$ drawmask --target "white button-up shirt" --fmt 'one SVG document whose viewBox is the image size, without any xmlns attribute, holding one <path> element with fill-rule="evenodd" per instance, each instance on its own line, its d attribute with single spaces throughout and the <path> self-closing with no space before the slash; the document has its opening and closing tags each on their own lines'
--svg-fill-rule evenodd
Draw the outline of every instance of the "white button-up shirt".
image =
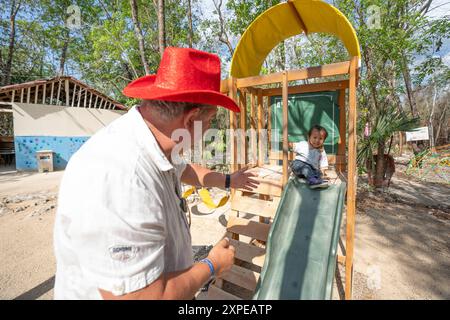
<svg viewBox="0 0 450 320">
<path fill-rule="evenodd" d="M 55 299 L 101 299 L 99 288 L 120 296 L 146 287 L 159 277 L 162 273 L 179 271 L 189 268 L 193 263 L 190 232 L 185 213 L 180 208 L 180 177 L 187 164 L 173 164 L 166 158 L 150 130 L 145 123 L 138 109 L 134 107 L 129 112 L 102 129 L 88 140 L 71 158 L 66 168 L 60 187 L 54 234 L 55 251 L 57 266 L 54 295 Z"/>
</svg>

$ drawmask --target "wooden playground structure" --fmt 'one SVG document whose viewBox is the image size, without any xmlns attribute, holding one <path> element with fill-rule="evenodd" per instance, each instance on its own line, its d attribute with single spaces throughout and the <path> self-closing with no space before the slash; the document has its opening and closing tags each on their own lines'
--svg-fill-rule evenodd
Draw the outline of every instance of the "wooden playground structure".
<svg viewBox="0 0 450 320">
<path fill-rule="evenodd" d="M 236 262 L 231 271 L 210 286 L 206 299 L 236 299 L 243 298 L 226 291 L 226 282 L 254 293 L 265 259 L 265 245 L 268 240 L 269 229 L 274 218 L 289 176 L 289 162 L 294 157 L 288 148 L 288 95 L 294 94 L 327 91 L 339 91 L 339 130 L 340 136 L 336 155 L 329 155 L 329 164 L 335 168 L 335 178 L 329 182 L 336 185 L 344 181 L 347 185 L 345 212 L 346 219 L 345 246 L 343 253 L 337 256 L 337 262 L 345 266 L 345 299 L 351 299 L 354 243 L 356 186 L 357 182 L 356 151 L 356 121 L 357 117 L 356 104 L 356 92 L 359 68 L 359 45 L 353 29 L 345 17 L 332 6 L 320 1 L 298 0 L 280 4 L 271 8 L 261 15 L 251 24 L 242 37 L 234 53 L 231 70 L 232 77 L 222 81 L 220 90 L 238 102 L 241 110 L 239 115 L 230 112 L 230 130 L 232 135 L 231 152 L 231 172 L 237 170 L 244 166 L 252 166 L 258 173 L 259 186 L 251 192 L 233 189 L 231 199 L 231 215 L 226 228 L 236 249 Z M 259 75 L 262 63 L 269 52 L 281 41 L 291 36 L 303 32 L 307 34 L 313 32 L 324 32 L 335 35 L 341 39 L 349 52 L 350 57 L 347 61 L 295 70 L 291 70 L 265 75 Z M 282 97 L 282 151 L 273 151 L 262 145 L 263 138 L 251 137 L 248 142 L 245 135 L 246 128 L 255 129 L 258 133 L 265 128 L 270 134 L 271 128 L 269 98 L 275 95 Z M 264 22 L 273 19 L 274 15 L 283 26 L 290 25 L 282 35 L 275 29 L 272 34 L 264 28 Z M 314 79 L 314 83 L 290 86 L 290 82 Z M 260 221 L 245 219 L 246 214 L 258 216 Z M 241 128 L 239 142 L 233 132 Z M 334 30 L 332 23 L 345 26 Z M 318 24 L 317 19 L 323 19 L 322 24 Z M 245 158 L 238 162 L 238 155 Z M 268 115 L 264 114 L 266 104 Z M 269 158 L 269 164 L 264 162 Z"/>
</svg>

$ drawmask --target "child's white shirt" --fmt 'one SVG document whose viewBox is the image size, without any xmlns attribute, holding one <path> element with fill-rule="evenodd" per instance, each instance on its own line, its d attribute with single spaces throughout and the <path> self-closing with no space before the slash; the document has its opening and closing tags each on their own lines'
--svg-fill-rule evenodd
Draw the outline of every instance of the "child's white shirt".
<svg viewBox="0 0 450 320">
<path fill-rule="evenodd" d="M 328 162 L 326 153 L 324 149 L 322 150 L 314 148 L 306 141 L 302 141 L 294 144 L 293 149 L 296 154 L 295 160 L 300 160 L 309 164 L 318 170 L 322 169 L 326 169 L 328 166 Z"/>
</svg>

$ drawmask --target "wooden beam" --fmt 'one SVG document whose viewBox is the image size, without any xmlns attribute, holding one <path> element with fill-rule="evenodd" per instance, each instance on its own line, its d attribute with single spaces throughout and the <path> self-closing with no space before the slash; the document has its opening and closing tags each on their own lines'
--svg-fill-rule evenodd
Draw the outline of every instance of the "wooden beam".
<svg viewBox="0 0 450 320">
<path fill-rule="evenodd" d="M 274 73 L 269 75 L 257 76 L 249 77 L 237 79 L 237 88 L 241 88 L 245 87 L 256 86 L 275 83 L 283 81 L 282 80 L 282 73 Z"/>
<path fill-rule="evenodd" d="M 252 193 L 280 197 L 282 193 L 282 187 L 283 187 L 282 183 L 279 179 L 277 180 L 265 178 L 264 179 L 257 177 L 253 178 L 258 181 L 259 185 L 251 191 Z M 245 191 L 247 190 L 240 189 L 238 190 Z"/>
<path fill-rule="evenodd" d="M 264 149 L 267 146 L 263 146 L 262 143 L 264 138 L 263 134 L 264 124 L 263 100 L 262 94 L 262 90 L 258 88 L 257 95 L 257 115 L 258 145 L 258 160 L 257 162 L 258 166 L 262 166 L 264 163 L 265 158 Z"/>
<path fill-rule="evenodd" d="M 313 92 L 328 91 L 333 91 L 348 88 L 348 80 L 342 80 L 338 81 L 333 81 L 317 83 L 307 84 L 302 85 L 292 86 L 288 88 L 288 94 L 309 93 Z M 262 94 L 266 96 L 278 96 L 282 95 L 282 87 L 278 88 L 274 88 L 262 89 Z"/>
<path fill-rule="evenodd" d="M 72 98 L 71 107 L 74 107 L 75 98 L 76 94 L 76 90 L 77 86 L 75 83 L 73 89 L 72 94 Z"/>
<path fill-rule="evenodd" d="M 223 79 L 225 80 L 221 80 L 220 87 L 220 92 L 226 94 L 230 91 L 229 82 L 230 82 L 229 79 Z"/>
<path fill-rule="evenodd" d="M 250 99 L 250 124 L 251 134 L 250 138 L 251 150 L 251 159 L 252 157 L 251 163 L 256 165 L 257 161 L 257 140 L 256 113 L 256 96 L 253 94 L 251 94 Z"/>
<path fill-rule="evenodd" d="M 279 197 L 274 197 L 273 201 L 267 200 L 268 201 L 250 197 L 243 196 L 241 191 L 237 191 L 235 195 L 231 202 L 231 209 L 237 211 L 251 214 L 273 219 L 276 213 L 280 199 Z"/>
<path fill-rule="evenodd" d="M 268 118 L 267 123 L 267 139 L 268 145 L 267 143 L 268 150 L 267 148 L 269 155 L 272 149 L 271 136 L 272 135 L 271 128 L 271 120 L 272 120 L 270 104 L 270 98 L 268 97 L 263 97 L 266 99 L 267 105 Z M 271 165 L 273 163 L 269 161 Z"/>
<path fill-rule="evenodd" d="M 87 106 L 87 98 L 88 92 L 86 88 L 84 96 L 84 108 L 88 107 Z"/>
<path fill-rule="evenodd" d="M 58 82 L 57 98 L 57 104 L 60 105 L 61 105 L 60 97 L 61 81 L 60 79 Z"/>
<path fill-rule="evenodd" d="M 256 272 L 250 270 L 236 265 L 233 265 L 230 270 L 225 273 L 221 276 L 222 279 L 249 290 L 253 292 L 256 288 L 256 286 L 260 276 L 260 274 Z"/>
<path fill-rule="evenodd" d="M 21 89 L 20 99 L 20 103 L 24 103 L 23 102 L 24 88 Z"/>
<path fill-rule="evenodd" d="M 80 107 L 80 103 L 82 95 L 81 94 L 83 90 L 84 89 L 80 86 L 79 90 L 78 95 L 77 107 Z"/>
<path fill-rule="evenodd" d="M 243 242 L 230 239 L 230 243 L 235 249 L 235 258 L 255 265 L 262 268 L 264 263 L 265 257 L 265 249 L 252 245 Z"/>
<path fill-rule="evenodd" d="M 231 168 L 232 172 L 236 171 L 238 167 L 237 164 L 237 143 L 235 135 L 235 131 L 237 126 L 236 112 L 229 111 L 230 119 L 230 124 L 231 146 Z M 236 103 L 237 101 L 237 95 L 236 78 L 232 77 L 230 79 L 230 96 Z"/>
<path fill-rule="evenodd" d="M 30 102 L 30 95 L 31 87 L 28 87 L 27 94 L 27 104 L 31 103 Z"/>
<path fill-rule="evenodd" d="M 93 96 L 92 92 L 89 92 L 90 97 L 89 101 L 89 105 L 88 108 L 91 108 L 92 106 L 92 94 Z"/>
<path fill-rule="evenodd" d="M 35 97 L 34 95 L 35 101 L 34 99 L 34 104 L 37 104 L 38 98 L 39 86 L 38 84 L 35 88 L 34 86 L 35 90 Z"/>
<path fill-rule="evenodd" d="M 339 127 L 340 139 L 339 139 L 337 155 L 345 158 L 346 150 L 346 115 L 345 100 L 346 89 L 339 89 L 339 98 L 338 102 L 339 110 Z M 340 161 L 336 165 L 336 169 L 341 172 L 345 170 L 345 164 Z"/>
<path fill-rule="evenodd" d="M 313 67 L 297 70 L 293 70 L 288 72 L 288 81 L 302 80 L 307 79 L 323 77 L 339 75 L 347 74 L 349 73 L 350 61 L 346 61 L 342 62 Z"/>
<path fill-rule="evenodd" d="M 45 103 L 46 95 L 46 83 L 44 83 L 43 89 L 43 93 L 42 104 L 47 104 Z"/>
<path fill-rule="evenodd" d="M 288 121 L 288 73 L 284 71 L 283 76 L 283 81 L 282 86 L 283 90 L 282 95 L 282 115 L 283 143 L 282 141 L 283 147 L 283 161 L 282 165 L 283 171 L 283 175 L 282 179 L 283 187 L 287 183 L 288 179 Z"/>
<path fill-rule="evenodd" d="M 94 106 L 94 108 L 98 108 L 97 107 L 98 96 L 96 95 Z"/>
<path fill-rule="evenodd" d="M 13 90 L 12 93 L 11 99 L 11 103 L 13 103 L 15 98 L 15 90 Z"/>
<path fill-rule="evenodd" d="M 54 89 L 54 83 L 56 82 L 52 82 L 51 87 L 51 92 L 50 101 L 50 105 L 54 104 L 53 103 Z"/>
<path fill-rule="evenodd" d="M 247 100 L 246 93 L 241 91 L 239 95 L 239 100 L 241 112 L 240 113 L 240 147 L 239 168 L 243 168 L 247 163 L 247 152 L 246 129 L 246 111 Z"/>
<path fill-rule="evenodd" d="M 356 93 L 356 80 L 358 69 L 358 57 L 352 57 L 350 67 L 349 90 L 349 99 L 348 142 L 348 180 L 347 201 L 346 240 L 346 257 L 345 268 L 346 272 L 345 281 L 345 299 L 352 299 L 352 287 L 353 265 L 354 237 L 356 205 L 356 156 L 357 134 L 356 130 L 357 118 Z"/>
<path fill-rule="evenodd" d="M 65 84 L 66 100 L 66 106 L 69 106 L 70 104 L 70 100 L 69 87 L 69 83 L 68 79 L 65 80 Z"/>
<path fill-rule="evenodd" d="M 270 228 L 270 224 L 266 224 L 246 219 L 239 218 L 230 216 L 227 225 L 227 231 L 233 233 L 246 236 L 255 239 L 263 241 L 267 241 L 268 235 Z"/>
<path fill-rule="evenodd" d="M 295 70 L 285 71 L 287 73 L 288 81 L 303 80 L 307 79 L 331 76 L 340 75 L 349 73 L 350 62 L 348 61 L 336 63 L 313 67 Z M 284 72 L 279 72 L 268 75 L 248 77 L 246 78 L 241 78 L 237 80 L 237 87 L 240 88 L 244 87 L 257 86 L 267 84 L 278 83 L 283 81 L 283 76 Z"/>
</svg>

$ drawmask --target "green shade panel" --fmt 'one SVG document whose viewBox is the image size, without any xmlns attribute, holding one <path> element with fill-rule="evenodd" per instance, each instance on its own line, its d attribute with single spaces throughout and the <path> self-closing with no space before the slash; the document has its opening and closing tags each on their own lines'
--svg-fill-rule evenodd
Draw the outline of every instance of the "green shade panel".
<svg viewBox="0 0 450 320">
<path fill-rule="evenodd" d="M 323 126 L 328 131 L 328 136 L 324 143 L 326 154 L 336 154 L 338 149 L 338 143 L 340 138 L 339 127 L 339 108 L 338 103 L 339 95 L 339 91 L 325 91 L 321 92 L 294 94 L 288 96 L 288 138 L 289 142 L 297 142 L 307 140 L 308 132 L 311 127 L 316 124 Z M 270 100 L 271 110 L 271 121 L 273 148 L 275 150 L 282 150 L 282 96 L 272 96 Z"/>
</svg>

